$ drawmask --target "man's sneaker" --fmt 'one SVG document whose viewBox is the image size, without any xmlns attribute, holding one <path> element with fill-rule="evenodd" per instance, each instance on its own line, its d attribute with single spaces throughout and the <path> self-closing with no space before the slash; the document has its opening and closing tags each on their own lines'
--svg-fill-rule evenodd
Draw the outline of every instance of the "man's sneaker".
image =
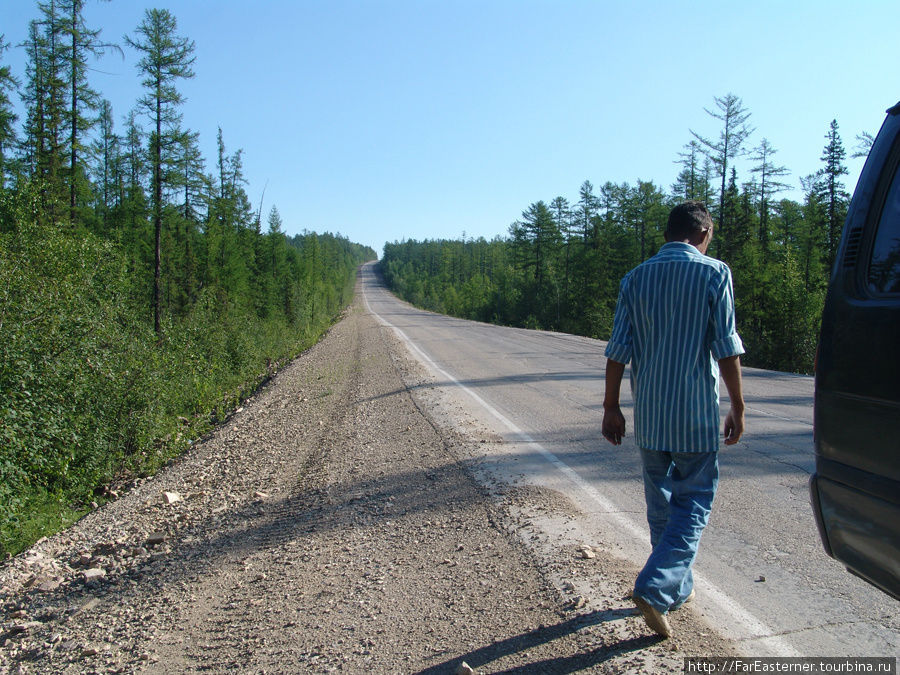
<svg viewBox="0 0 900 675">
<path fill-rule="evenodd" d="M 667 638 L 671 636 L 671 629 L 668 621 L 665 615 L 653 607 L 645 600 L 641 597 L 637 595 L 632 595 L 633 600 L 640 611 L 645 622 L 649 628 L 659 635 Z"/>
</svg>

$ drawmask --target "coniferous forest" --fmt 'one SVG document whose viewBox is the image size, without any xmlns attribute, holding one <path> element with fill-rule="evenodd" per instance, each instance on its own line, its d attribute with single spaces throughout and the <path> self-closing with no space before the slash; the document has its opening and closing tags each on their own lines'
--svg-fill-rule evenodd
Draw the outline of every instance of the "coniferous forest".
<svg viewBox="0 0 900 675">
<path fill-rule="evenodd" d="M 37 4 L 27 41 L 27 72 L 14 74 L 2 59 L 9 46 L 0 34 L 0 552 L 15 552 L 102 501 L 115 481 L 154 470 L 221 419 L 282 364 L 313 344 L 351 301 L 357 265 L 376 257 L 375 251 L 333 234 L 286 235 L 277 208 L 253 210 L 245 190 L 241 151 L 229 151 L 219 128 L 216 157 L 204 159 L 199 149 L 199 132 L 182 127 L 180 83 L 193 76 L 194 43 L 178 33 L 176 18 L 166 10 L 149 10 L 123 46 L 106 45 L 95 27 L 85 25 L 82 0 L 59 0 Z M 144 93 L 118 127 L 109 103 L 90 84 L 88 63 L 110 48 L 135 50 Z M 26 112 L 20 120 L 14 102 L 19 96 Z"/>
<path fill-rule="evenodd" d="M 788 189 L 789 169 L 777 163 L 775 150 L 765 137 L 752 146 L 750 116 L 739 96 L 715 97 L 715 106 L 707 111 L 722 131 L 710 139 L 691 131 L 692 138 L 676 160 L 681 169 L 669 190 L 650 182 L 606 182 L 597 188 L 587 180 L 580 186 L 577 201 L 561 196 L 531 203 L 503 238 L 409 241 L 386 244 L 380 267 L 388 285 L 402 298 L 425 309 L 480 321 L 538 329 L 553 330 L 604 339 L 610 336 L 620 280 L 631 268 L 655 254 L 662 244 L 669 209 L 681 201 L 694 198 L 706 203 L 715 221 L 715 235 L 708 254 L 727 262 L 733 271 L 738 328 L 746 347 L 743 365 L 801 373 L 812 373 L 824 296 L 849 201 L 842 177 L 847 174 L 845 150 L 836 120 L 824 131 L 820 168 L 815 174 L 799 178 L 803 196 L 800 202 L 781 197 Z M 867 155 L 873 138 L 864 132 L 858 136 L 854 157 Z M 739 176 L 734 162 L 738 156 L 750 160 L 749 176 Z"/>
</svg>

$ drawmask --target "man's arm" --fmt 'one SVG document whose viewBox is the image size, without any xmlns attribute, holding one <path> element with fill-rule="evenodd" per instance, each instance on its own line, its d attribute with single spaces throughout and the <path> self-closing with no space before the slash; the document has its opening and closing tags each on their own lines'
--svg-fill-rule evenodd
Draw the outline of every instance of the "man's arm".
<svg viewBox="0 0 900 675">
<path fill-rule="evenodd" d="M 740 439 L 744 431 L 744 402 L 743 398 L 740 360 L 740 356 L 732 356 L 718 360 L 721 375 L 729 395 L 731 406 L 724 423 L 724 441 L 726 445 L 736 444 Z"/>
<path fill-rule="evenodd" d="M 605 381 L 604 415 L 602 422 L 602 434 L 612 444 L 619 445 L 625 434 L 625 420 L 620 408 L 619 402 L 620 390 L 624 372 L 625 364 L 607 358 Z"/>
</svg>

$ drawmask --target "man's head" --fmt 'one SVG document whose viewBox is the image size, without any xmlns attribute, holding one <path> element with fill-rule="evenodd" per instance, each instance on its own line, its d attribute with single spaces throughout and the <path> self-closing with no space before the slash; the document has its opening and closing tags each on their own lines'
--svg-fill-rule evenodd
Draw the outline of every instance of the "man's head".
<svg viewBox="0 0 900 675">
<path fill-rule="evenodd" d="M 664 235 L 667 242 L 684 242 L 695 246 L 704 254 L 712 237 L 713 223 L 711 216 L 703 203 L 695 200 L 682 202 L 671 210 L 668 218 L 667 227 Z"/>
</svg>

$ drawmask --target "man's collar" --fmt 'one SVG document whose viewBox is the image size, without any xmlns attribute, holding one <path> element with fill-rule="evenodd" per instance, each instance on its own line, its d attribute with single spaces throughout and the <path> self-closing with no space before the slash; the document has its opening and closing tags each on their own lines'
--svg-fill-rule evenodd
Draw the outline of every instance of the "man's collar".
<svg viewBox="0 0 900 675">
<path fill-rule="evenodd" d="M 680 250 L 697 253 L 700 253 L 699 249 L 691 244 L 683 242 L 667 242 L 663 244 L 660 250 L 661 251 L 665 249 L 670 250 Z"/>
</svg>

